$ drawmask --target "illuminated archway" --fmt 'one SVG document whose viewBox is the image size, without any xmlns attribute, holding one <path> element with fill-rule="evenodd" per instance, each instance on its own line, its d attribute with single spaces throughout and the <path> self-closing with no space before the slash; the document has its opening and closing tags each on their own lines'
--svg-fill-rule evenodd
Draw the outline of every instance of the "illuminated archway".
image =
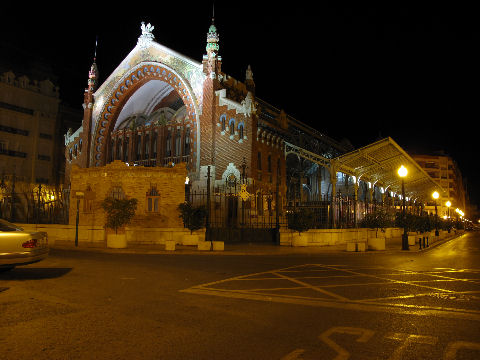
<svg viewBox="0 0 480 360">
<path fill-rule="evenodd" d="M 106 164 L 107 160 L 107 142 L 109 135 L 114 129 L 116 123 L 124 107 L 137 90 L 152 80 L 159 80 L 172 88 L 177 93 L 184 103 L 188 117 L 192 130 L 190 134 L 190 140 L 193 145 L 192 157 L 190 159 L 192 169 L 196 169 L 199 165 L 200 137 L 200 131 L 198 111 L 194 93 L 189 83 L 184 79 L 174 70 L 160 63 L 155 62 L 142 62 L 128 71 L 115 85 L 111 94 L 104 102 L 95 125 L 93 149 L 91 152 L 91 162 L 96 166 L 102 166 Z"/>
</svg>

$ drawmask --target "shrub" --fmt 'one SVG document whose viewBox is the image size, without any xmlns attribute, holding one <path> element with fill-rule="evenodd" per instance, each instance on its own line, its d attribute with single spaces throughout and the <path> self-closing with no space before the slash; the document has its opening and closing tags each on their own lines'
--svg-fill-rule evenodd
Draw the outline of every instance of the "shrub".
<svg viewBox="0 0 480 360">
<path fill-rule="evenodd" d="M 128 199 L 115 199 L 108 197 L 103 200 L 102 204 L 101 204 L 106 213 L 106 221 L 105 226 L 108 228 L 114 229 L 116 234 L 118 229 L 128 224 L 131 220 L 135 214 L 135 211 L 137 206 L 138 200 L 134 198 Z"/>
<path fill-rule="evenodd" d="M 207 213 L 206 207 L 204 206 L 193 207 L 191 203 L 185 202 L 178 205 L 177 209 L 180 213 L 179 217 L 183 219 L 184 227 L 188 228 L 191 232 L 191 234 L 196 230 L 203 228 L 205 225 L 205 221 Z"/>
<path fill-rule="evenodd" d="M 313 225 L 314 217 L 313 210 L 303 208 L 299 208 L 287 214 L 288 228 L 295 231 L 297 231 L 300 233 L 309 230 Z"/>
<path fill-rule="evenodd" d="M 385 228 L 391 226 L 392 222 L 390 216 L 385 210 L 381 208 L 377 208 L 376 210 L 372 212 L 365 215 L 364 219 L 360 223 L 360 227 L 364 227 L 372 229 L 376 229 L 376 234 L 378 234 L 378 229 L 385 233 Z"/>
</svg>

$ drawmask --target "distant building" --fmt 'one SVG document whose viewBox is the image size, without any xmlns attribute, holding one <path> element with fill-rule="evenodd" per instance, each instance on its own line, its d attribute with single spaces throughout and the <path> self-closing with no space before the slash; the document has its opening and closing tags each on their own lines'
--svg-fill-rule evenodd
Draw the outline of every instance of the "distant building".
<svg viewBox="0 0 480 360">
<path fill-rule="evenodd" d="M 465 212 L 466 210 L 466 198 L 465 189 L 461 172 L 457 164 L 453 158 L 442 152 L 436 154 L 411 154 L 412 158 L 427 172 L 427 174 L 439 184 L 443 190 L 437 202 L 437 212 L 440 217 L 450 216 L 455 218 L 455 209 L 458 208 Z M 425 209 L 430 213 L 435 213 L 435 202 L 433 198 L 426 205 Z M 450 211 L 446 205 L 447 201 L 451 202 Z"/>
<path fill-rule="evenodd" d="M 58 178 L 56 181 L 57 166 L 60 161 L 59 150 L 55 151 L 58 145 L 59 137 L 58 118 L 59 100 L 59 88 L 48 79 L 38 80 L 30 78 L 26 75 L 15 74 L 12 70 L 0 73 L 0 174 L 9 177 L 15 176 L 17 180 L 32 183 L 51 184 L 58 183 Z"/>
</svg>

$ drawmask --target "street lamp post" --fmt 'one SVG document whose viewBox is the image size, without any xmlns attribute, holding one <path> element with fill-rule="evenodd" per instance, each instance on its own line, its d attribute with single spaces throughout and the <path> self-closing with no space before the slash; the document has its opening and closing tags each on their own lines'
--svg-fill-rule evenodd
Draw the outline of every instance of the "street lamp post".
<svg viewBox="0 0 480 360">
<path fill-rule="evenodd" d="M 404 178 L 408 175 L 408 171 L 403 165 L 398 169 L 397 174 L 401 177 L 402 181 L 402 200 L 403 208 L 402 212 L 404 225 L 404 231 L 402 235 L 402 250 L 409 250 L 408 238 L 406 222 L 406 214 L 405 195 Z"/>
<path fill-rule="evenodd" d="M 437 237 L 439 236 L 438 225 L 438 221 L 437 204 L 437 199 L 439 198 L 439 194 L 436 190 L 432 195 L 435 201 L 435 236 Z"/>
<path fill-rule="evenodd" d="M 447 206 L 447 217 L 449 220 L 450 216 L 450 209 L 451 205 L 452 205 L 450 201 L 447 201 L 445 205 Z"/>
</svg>

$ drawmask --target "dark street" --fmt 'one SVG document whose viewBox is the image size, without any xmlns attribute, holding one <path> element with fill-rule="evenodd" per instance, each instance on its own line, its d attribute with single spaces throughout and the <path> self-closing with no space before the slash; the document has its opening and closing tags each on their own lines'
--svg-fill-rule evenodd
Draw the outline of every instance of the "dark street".
<svg viewBox="0 0 480 360">
<path fill-rule="evenodd" d="M 468 233 L 460 237 L 422 253 L 336 253 L 309 255 L 244 256 L 115 254 L 53 249 L 48 260 L 0 274 L 0 346 L 3 359 L 263 359 L 477 359 L 480 355 L 479 329 L 480 317 L 480 233 Z"/>
</svg>

